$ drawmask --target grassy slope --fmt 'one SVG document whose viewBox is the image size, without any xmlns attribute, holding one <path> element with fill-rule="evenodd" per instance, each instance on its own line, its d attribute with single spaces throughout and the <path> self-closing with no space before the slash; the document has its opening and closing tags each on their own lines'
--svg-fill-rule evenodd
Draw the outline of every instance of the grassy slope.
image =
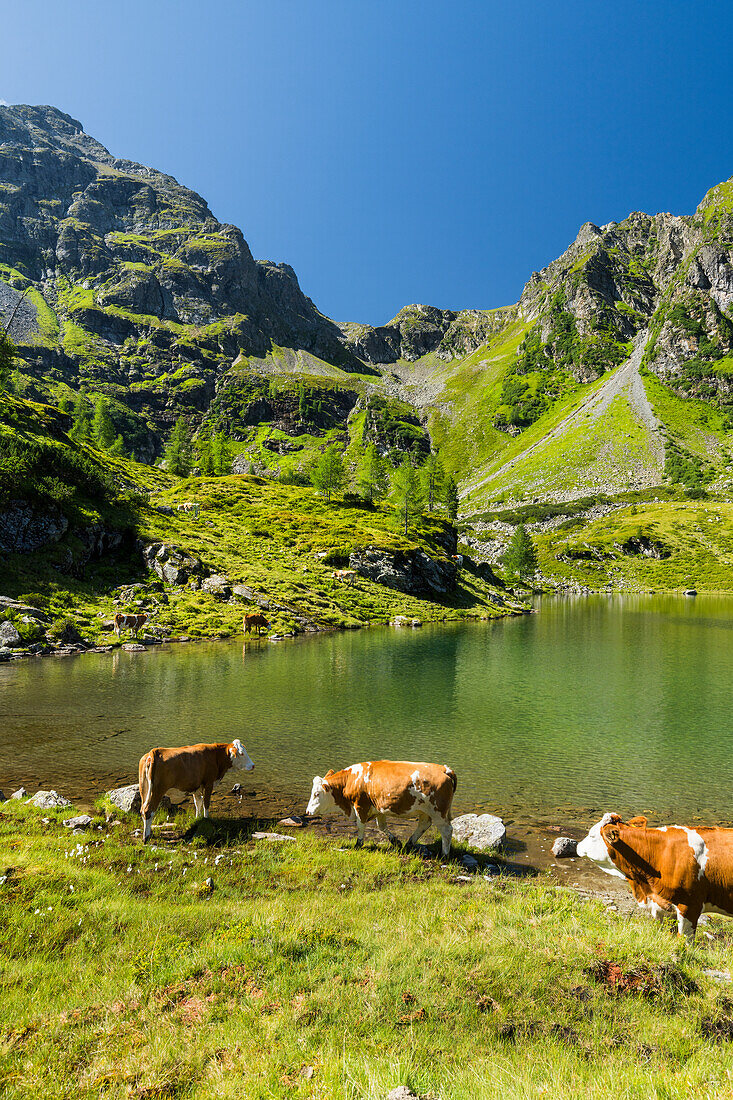
<svg viewBox="0 0 733 1100">
<path fill-rule="evenodd" d="M 717 501 L 682 501 L 647 503 L 622 508 L 590 521 L 569 519 L 561 528 L 534 535 L 542 573 L 565 583 L 573 581 L 594 589 L 611 583 L 615 587 L 638 589 L 682 589 L 694 587 L 702 591 L 733 591 L 733 503 Z M 646 537 L 665 546 L 671 556 L 662 559 L 624 555 L 618 545 L 638 537 Z M 587 552 L 595 557 L 588 560 L 559 561 L 557 556 Z"/>
<path fill-rule="evenodd" d="M 457 883 L 455 867 L 370 847 L 360 850 L 304 835 L 282 845 L 250 841 L 244 823 L 214 823 L 203 834 L 181 843 L 179 829 L 145 850 L 131 837 L 128 823 L 72 838 L 59 823 L 62 812 L 40 812 L 8 802 L 0 811 L 0 859 L 3 920 L 0 926 L 0 1087 L 7 1100 L 42 1094 L 50 1099 L 84 1097 L 341 1097 L 380 1100 L 400 1082 L 426 1094 L 459 1100 L 507 1097 L 710 1097 L 728 1094 L 733 1052 L 719 1037 L 733 1032 L 730 997 L 705 971 L 728 969 L 732 926 L 713 917 L 713 936 L 688 947 L 647 917 L 622 918 L 596 903 L 537 881 L 504 878 Z M 611 960 L 638 985 L 635 992 L 616 992 L 597 976 L 602 960 Z M 215 882 L 212 895 L 202 886 L 209 874 Z"/>
<path fill-rule="evenodd" d="M 90 500 L 78 493 L 59 505 L 70 515 L 72 528 L 97 523 L 117 527 L 134 526 L 134 538 L 170 543 L 199 557 L 212 572 L 225 572 L 233 583 L 247 584 L 279 603 L 288 604 L 320 626 L 355 625 L 387 621 L 399 613 L 427 620 L 475 615 L 490 616 L 500 613 L 490 600 L 493 589 L 474 576 L 463 572 L 458 590 L 443 603 L 406 596 L 365 579 L 348 586 L 333 580 L 333 567 L 314 556 L 321 551 L 334 551 L 343 556 L 355 547 L 373 546 L 393 550 L 421 546 L 431 555 L 446 555 L 438 540 L 445 531 L 445 521 L 424 517 L 404 537 L 396 513 L 388 506 L 370 509 L 335 501 L 328 505 L 311 489 L 244 477 L 178 479 L 153 468 L 71 445 L 52 409 L 9 398 L 0 411 L 0 441 L 19 435 L 27 442 L 46 444 L 87 455 L 124 491 L 122 496 Z M 151 624 L 172 633 L 199 636 L 227 635 L 239 630 L 247 601 L 222 602 L 208 594 L 189 587 L 152 585 L 137 553 L 129 552 L 89 562 L 83 570 L 69 568 L 69 553 L 78 560 L 84 548 L 72 532 L 59 541 L 33 554 L 8 554 L 3 562 L 2 594 L 44 603 L 57 619 L 72 617 L 85 637 L 96 642 L 111 642 L 114 636 L 102 627 L 116 609 L 149 611 Z M 166 517 L 157 506 L 195 500 L 202 505 L 199 518 L 181 512 Z M 143 582 L 132 603 L 115 604 L 116 587 Z M 274 629 L 283 632 L 294 628 L 293 615 L 280 611 L 270 615 Z"/>
</svg>

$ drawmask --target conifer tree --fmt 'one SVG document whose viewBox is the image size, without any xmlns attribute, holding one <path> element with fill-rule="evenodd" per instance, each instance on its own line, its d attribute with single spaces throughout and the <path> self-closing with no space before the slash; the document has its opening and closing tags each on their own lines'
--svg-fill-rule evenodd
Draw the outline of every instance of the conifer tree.
<svg viewBox="0 0 733 1100">
<path fill-rule="evenodd" d="M 124 441 L 122 435 L 118 434 L 108 453 L 112 456 L 119 457 L 124 457 L 125 452 L 124 449 Z"/>
<path fill-rule="evenodd" d="M 443 503 L 446 508 L 449 518 L 452 522 L 456 519 L 458 512 L 459 505 L 458 488 L 456 481 L 450 474 L 444 480 L 441 496 Z"/>
<path fill-rule="evenodd" d="M 508 575 L 531 579 L 536 574 L 538 567 L 538 562 L 535 548 L 532 539 L 523 524 L 518 524 L 502 559 L 503 564 Z"/>
<path fill-rule="evenodd" d="M 10 391 L 12 387 L 12 383 L 13 365 L 15 353 L 15 347 L 9 336 L 3 330 L 0 334 L 0 390 L 5 390 Z"/>
<path fill-rule="evenodd" d="M 337 492 L 343 485 L 345 476 L 342 455 L 334 445 L 330 445 L 319 457 L 312 468 L 310 474 L 311 481 L 315 489 L 324 496 L 328 504 L 333 493 Z"/>
<path fill-rule="evenodd" d="M 432 512 L 435 504 L 440 497 L 444 486 L 445 475 L 437 453 L 431 452 L 428 456 L 422 468 L 428 511 Z"/>
<path fill-rule="evenodd" d="M 392 477 L 391 495 L 393 501 L 403 517 L 405 534 L 407 534 L 410 519 L 421 514 L 424 506 L 424 495 L 420 477 L 407 455 L 405 455 L 401 464 L 396 469 Z"/>
<path fill-rule="evenodd" d="M 73 420 L 72 427 L 69 434 L 76 442 L 86 442 L 90 439 L 91 431 L 91 420 L 89 414 L 88 404 L 84 395 L 80 391 L 77 395 L 73 411 Z"/>
<path fill-rule="evenodd" d="M 103 450 L 109 450 L 115 442 L 115 430 L 109 413 L 108 400 L 102 395 L 97 397 L 92 425 L 92 432 L 95 443 Z"/>
<path fill-rule="evenodd" d="M 381 498 L 387 490 L 388 484 L 387 474 L 384 461 L 375 444 L 370 442 L 363 450 L 359 459 L 354 478 L 354 484 L 357 491 L 362 498 L 370 504 Z"/>
<path fill-rule="evenodd" d="M 176 422 L 171 432 L 165 451 L 165 461 L 167 469 L 171 472 L 180 476 L 186 476 L 191 470 L 191 448 L 190 435 L 184 418 L 180 416 Z"/>
<path fill-rule="evenodd" d="M 216 475 L 224 475 L 230 473 L 232 460 L 230 444 L 226 436 L 223 432 L 217 432 L 214 436 L 211 445 L 211 460 L 212 472 Z"/>
</svg>

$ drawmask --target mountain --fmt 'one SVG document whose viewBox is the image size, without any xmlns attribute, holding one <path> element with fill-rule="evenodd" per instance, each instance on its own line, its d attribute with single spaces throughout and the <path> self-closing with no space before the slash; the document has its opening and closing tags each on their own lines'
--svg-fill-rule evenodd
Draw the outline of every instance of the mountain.
<svg viewBox="0 0 733 1100">
<path fill-rule="evenodd" d="M 710 189 L 692 216 L 632 213 L 624 221 L 599 227 L 587 222 L 564 254 L 528 279 L 518 303 L 496 309 L 456 311 L 411 304 L 382 327 L 333 322 L 301 290 L 292 267 L 254 259 L 240 229 L 217 222 L 203 198 L 157 170 L 114 157 L 74 119 L 52 107 L 0 107 L 0 313 L 19 351 L 16 394 L 66 408 L 82 392 L 90 402 L 103 393 L 125 448 L 147 464 L 159 458 L 171 426 L 182 414 L 194 432 L 224 431 L 236 452 L 235 469 L 298 480 L 299 472 L 325 444 L 336 443 L 352 462 L 362 441 L 372 440 L 396 461 L 402 451 L 438 448 L 444 465 L 459 481 L 462 512 L 478 543 L 481 523 L 500 527 L 484 536 L 484 549 L 500 552 L 502 514 L 536 520 L 530 509 L 551 506 L 577 515 L 583 501 L 628 506 L 655 498 L 676 506 L 710 493 L 730 496 L 733 453 L 733 180 Z M 551 560 L 560 562 L 568 547 L 552 545 Z"/>
</svg>

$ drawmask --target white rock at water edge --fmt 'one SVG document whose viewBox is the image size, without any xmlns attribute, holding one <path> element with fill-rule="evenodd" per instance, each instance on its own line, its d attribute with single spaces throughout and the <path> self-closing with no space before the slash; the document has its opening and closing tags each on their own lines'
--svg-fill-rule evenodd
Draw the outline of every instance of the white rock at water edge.
<svg viewBox="0 0 733 1100">
<path fill-rule="evenodd" d="M 74 830 L 82 830 L 90 827 L 93 820 L 91 816 L 86 814 L 85 814 L 63 820 L 63 825 Z"/>
<path fill-rule="evenodd" d="M 54 790 L 45 791 L 40 790 L 28 800 L 28 804 L 43 809 L 69 808 L 72 804 L 69 800 L 60 795 Z"/>
<path fill-rule="evenodd" d="M 482 814 L 468 813 L 453 819 L 453 841 L 464 842 L 480 850 L 499 849 L 503 847 L 506 836 L 506 829 L 501 817 L 486 813 Z"/>
<path fill-rule="evenodd" d="M 9 797 L 13 800 L 21 800 L 26 797 L 27 793 L 26 789 L 22 786 Z"/>
<path fill-rule="evenodd" d="M 556 838 L 552 847 L 552 853 L 555 858 L 571 858 L 577 856 L 577 851 L 578 841 L 571 838 L 561 836 Z"/>
</svg>

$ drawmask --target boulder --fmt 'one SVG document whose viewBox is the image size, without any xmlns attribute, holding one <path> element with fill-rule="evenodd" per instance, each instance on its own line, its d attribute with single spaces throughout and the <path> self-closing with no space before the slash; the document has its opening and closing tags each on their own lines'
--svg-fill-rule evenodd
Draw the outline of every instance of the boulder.
<svg viewBox="0 0 733 1100">
<path fill-rule="evenodd" d="M 231 598 L 233 589 L 227 576 L 220 574 L 213 574 L 201 582 L 201 590 L 209 593 L 219 600 L 227 600 Z"/>
<path fill-rule="evenodd" d="M 28 804 L 40 809 L 48 809 L 69 808 L 72 804 L 69 800 L 60 795 L 54 790 L 43 791 L 39 790 L 35 795 L 28 799 Z"/>
<path fill-rule="evenodd" d="M 419 548 L 407 551 L 389 551 L 373 548 L 352 551 L 349 560 L 349 567 L 364 577 L 390 588 L 412 595 L 430 598 L 445 595 L 455 589 L 457 574 L 457 563 L 449 559 L 432 558 Z"/>
<path fill-rule="evenodd" d="M 0 646 L 0 661 L 7 661 L 13 659 L 14 653 L 12 649 L 6 646 Z"/>
<path fill-rule="evenodd" d="M 136 784 L 115 789 L 107 792 L 108 799 L 119 809 L 125 812 L 139 812 L 141 808 L 141 800 L 138 785 Z"/>
<path fill-rule="evenodd" d="M 2 790 L 0 790 L 0 802 L 3 802 L 7 800 Z"/>
<path fill-rule="evenodd" d="M 281 841 L 295 841 L 295 837 L 289 835 L 266 831 L 256 831 L 251 834 L 253 840 L 262 840 L 278 842 Z"/>
<path fill-rule="evenodd" d="M 64 819 L 62 823 L 65 827 L 76 830 L 88 829 L 92 824 L 93 820 L 91 816 L 86 814 L 82 814 L 68 819 Z"/>
<path fill-rule="evenodd" d="M 121 648 L 127 652 L 145 652 L 146 646 L 142 644 L 138 643 L 124 643 Z"/>
<path fill-rule="evenodd" d="M 21 800 L 25 798 L 27 794 L 27 792 L 25 788 L 21 786 L 20 788 L 13 793 L 10 797 L 13 800 Z"/>
<path fill-rule="evenodd" d="M 26 501 L 11 501 L 0 513 L 0 552 L 31 553 L 52 542 L 57 542 L 65 533 L 69 527 L 68 519 L 61 513 L 54 509 L 44 512 L 36 512 Z"/>
<path fill-rule="evenodd" d="M 577 851 L 578 841 L 571 838 L 560 836 L 553 842 L 552 853 L 555 858 L 568 858 L 577 856 Z"/>
<path fill-rule="evenodd" d="M 481 850 L 502 849 L 506 836 L 506 829 L 501 818 L 487 813 L 481 814 L 470 813 L 458 817 L 453 820 L 453 841 L 466 843 L 475 848 Z"/>
<path fill-rule="evenodd" d="M 161 543 L 153 543 L 140 546 L 142 557 L 147 568 L 166 583 L 179 585 L 184 584 L 193 576 L 202 576 L 205 571 L 201 561 L 192 555 L 172 545 Z"/>
<path fill-rule="evenodd" d="M 9 621 L 3 621 L 0 625 L 0 647 L 9 648 L 20 646 L 22 643 L 20 635 L 17 629 L 13 623 Z"/>
</svg>

